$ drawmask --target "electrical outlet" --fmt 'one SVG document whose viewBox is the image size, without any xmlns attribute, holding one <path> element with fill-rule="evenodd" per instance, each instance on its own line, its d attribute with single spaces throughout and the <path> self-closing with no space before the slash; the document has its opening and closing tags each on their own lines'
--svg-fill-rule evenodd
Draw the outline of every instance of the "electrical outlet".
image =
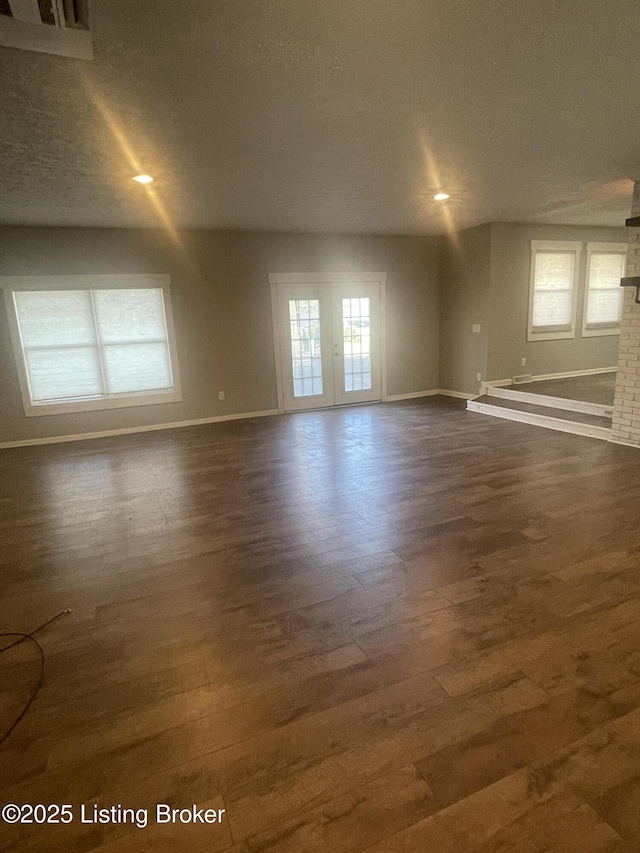
<svg viewBox="0 0 640 853">
<path fill-rule="evenodd" d="M 225 398 L 225 393 L 224 391 L 220 391 L 219 390 L 218 395 L 219 400 L 224 400 Z"/>
<path fill-rule="evenodd" d="M 479 371 L 476 375 L 476 377 L 477 381 L 482 381 L 482 375 Z"/>
<path fill-rule="evenodd" d="M 521 366 L 526 366 L 526 358 L 523 357 L 521 360 Z"/>
<path fill-rule="evenodd" d="M 475 333 L 480 333 L 481 331 L 481 325 L 479 324 L 473 324 L 472 328 L 472 332 Z"/>
</svg>

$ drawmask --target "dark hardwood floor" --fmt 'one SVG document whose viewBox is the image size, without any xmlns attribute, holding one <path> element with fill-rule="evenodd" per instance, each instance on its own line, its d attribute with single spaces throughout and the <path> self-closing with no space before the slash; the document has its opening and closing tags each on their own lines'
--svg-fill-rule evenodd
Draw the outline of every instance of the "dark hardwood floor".
<svg viewBox="0 0 640 853">
<path fill-rule="evenodd" d="M 509 386 L 510 390 L 523 391 L 530 393 L 588 402 L 610 406 L 614 404 L 616 378 L 616 371 L 608 373 L 569 377 L 561 379 L 546 380 L 515 384 Z"/>
<path fill-rule="evenodd" d="M 45 684 L 28 714 L 0 750 L 0 803 L 72 804 L 76 817 L 70 825 L 11 825 L 0 822 L 0 849 L 7 851 L 214 851 L 292 853 L 554 851 L 628 851 L 640 849 L 640 454 L 637 450 L 470 413 L 458 401 L 432 399 L 358 407 L 0 452 L 0 630 L 30 630 L 64 608 L 73 610 L 38 635 L 48 654 Z M 219 825 L 136 825 L 80 823 L 80 806 L 154 808 L 156 803 L 226 810 Z M 0 655 L 0 732 L 27 698 L 38 672 L 35 652 L 24 644 Z"/>
</svg>

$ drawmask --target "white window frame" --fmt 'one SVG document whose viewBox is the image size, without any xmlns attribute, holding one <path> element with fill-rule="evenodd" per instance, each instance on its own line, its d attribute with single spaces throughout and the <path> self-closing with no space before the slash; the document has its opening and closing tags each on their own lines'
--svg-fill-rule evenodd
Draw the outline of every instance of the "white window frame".
<svg viewBox="0 0 640 853">
<path fill-rule="evenodd" d="M 126 275 L 21 276 L 0 276 L 0 286 L 3 290 L 11 337 L 25 414 L 27 417 L 52 415 L 179 402 L 183 400 L 181 387 L 170 293 L 170 276 L 162 274 Z M 57 402 L 32 402 L 30 388 L 15 302 L 14 293 L 28 290 L 37 291 L 128 289 L 158 288 L 162 289 L 169 352 L 173 381 L 173 390 L 166 392 L 153 391 L 116 394 L 89 398 L 79 398 Z"/>
<path fill-rule="evenodd" d="M 528 341 L 558 340 L 575 338 L 576 330 L 576 322 L 582 243 L 573 241 L 535 241 L 531 242 L 531 254 L 527 336 Z M 551 252 L 566 253 L 571 252 L 575 253 L 571 300 L 571 321 L 569 327 L 533 327 L 534 288 L 536 256 L 538 252 Z"/>
<path fill-rule="evenodd" d="M 622 254 L 625 258 L 625 264 L 623 268 L 623 277 L 626 269 L 626 259 L 628 244 L 624 243 L 611 243 L 589 242 L 587 246 L 587 253 L 583 307 L 582 336 L 586 337 L 620 335 L 621 320 L 615 323 L 587 324 L 587 313 L 590 284 L 589 286 L 591 257 L 594 253 Z M 622 314 L 623 291 L 620 289 L 620 319 Z"/>
<path fill-rule="evenodd" d="M 82 15 L 83 21 L 79 26 L 69 26 L 65 20 L 63 0 L 56 0 L 53 4 L 54 15 L 57 20 L 57 25 L 49 25 L 39 22 L 33 22 L 15 17 L 0 15 L 0 46 L 29 50 L 79 59 L 92 60 L 94 55 L 88 3 L 83 3 Z"/>
</svg>

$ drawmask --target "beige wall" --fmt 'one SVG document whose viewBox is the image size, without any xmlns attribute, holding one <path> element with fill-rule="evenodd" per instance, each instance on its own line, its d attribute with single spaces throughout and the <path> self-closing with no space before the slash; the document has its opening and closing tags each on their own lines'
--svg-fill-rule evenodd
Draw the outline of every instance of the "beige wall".
<svg viewBox="0 0 640 853">
<path fill-rule="evenodd" d="M 440 388 L 470 394 L 477 394 L 479 383 L 477 376 L 478 372 L 486 379 L 488 336 L 488 319 L 491 249 L 491 225 L 487 224 L 459 232 L 446 240 L 443 246 L 441 261 L 440 369 Z M 481 326 L 481 333 L 474 333 L 472 327 L 477 324 Z"/>
<path fill-rule="evenodd" d="M 532 240 L 556 240 L 594 242 L 627 242 L 627 234 L 624 228 L 494 223 L 491 227 L 491 278 L 489 312 L 489 331 L 487 380 L 505 379 L 522 374 L 540 375 L 615 366 L 617 362 L 619 336 L 581 337 L 586 263 L 586 246 L 581 254 L 580 287 L 578 295 L 575 339 L 527 342 L 528 303 L 531 251 L 530 244 Z M 521 365 L 522 357 L 526 358 L 526 367 Z"/>
<path fill-rule="evenodd" d="M 439 244 L 438 238 L 357 236 L 349 237 L 201 231 L 181 232 L 179 248 L 162 231 L 104 229 L 0 227 L 0 275 L 144 273 L 169 273 L 184 401 L 180 403 L 73 414 L 25 418 L 3 305 L 0 309 L 0 442 L 82 433 L 266 410 L 277 408 L 268 272 L 383 271 L 387 273 L 387 352 L 388 394 L 394 395 L 438 388 Z M 218 401 L 218 390 L 225 391 L 226 401 Z"/>
</svg>

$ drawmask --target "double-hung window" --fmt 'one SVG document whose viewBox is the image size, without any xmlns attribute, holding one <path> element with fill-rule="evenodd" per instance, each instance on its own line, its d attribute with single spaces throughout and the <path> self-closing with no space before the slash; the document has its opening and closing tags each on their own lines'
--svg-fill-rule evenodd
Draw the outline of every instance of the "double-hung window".
<svg viewBox="0 0 640 853">
<path fill-rule="evenodd" d="M 4 277 L 0 281 L 3 287 L 26 416 L 40 415 L 180 401 L 181 396 L 169 291 L 169 277 L 165 275 L 115 275 L 102 276 Z"/>
<path fill-rule="evenodd" d="M 627 244 L 623 243 L 587 243 L 587 265 L 583 319 L 583 336 L 619 335 L 623 300 L 623 291 L 620 285 L 620 280 L 625 274 Z"/>
<path fill-rule="evenodd" d="M 545 340 L 571 338 L 575 336 L 577 286 L 580 264 L 581 242 L 542 241 L 531 241 L 531 267 L 529 307 L 528 340 Z"/>
</svg>

